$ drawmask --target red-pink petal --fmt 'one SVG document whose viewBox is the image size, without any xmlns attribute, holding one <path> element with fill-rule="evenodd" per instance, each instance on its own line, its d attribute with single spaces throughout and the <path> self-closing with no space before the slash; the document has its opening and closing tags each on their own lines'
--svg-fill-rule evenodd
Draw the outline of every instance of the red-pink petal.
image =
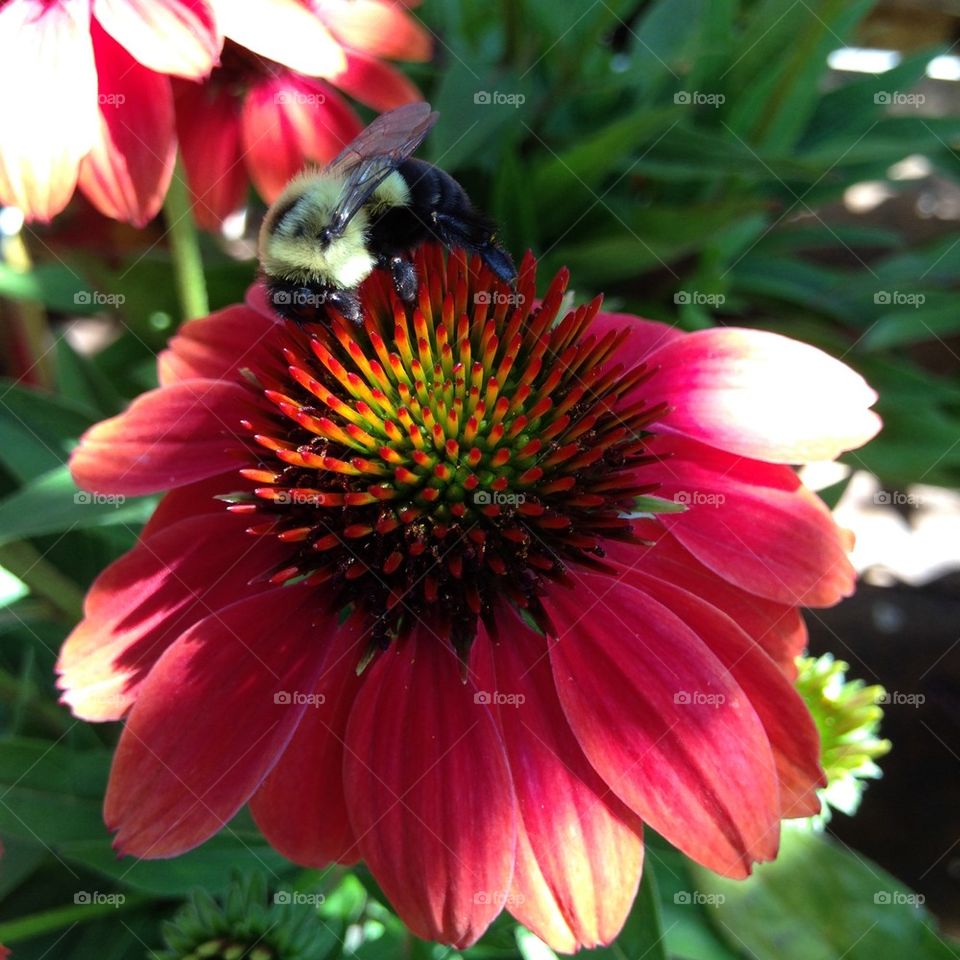
<svg viewBox="0 0 960 960">
<path fill-rule="evenodd" d="M 881 425 L 878 416 L 868 409 L 876 401 L 876 393 L 849 367 L 812 346 L 769 332 L 731 328 L 699 331 L 671 342 L 650 355 L 649 363 L 658 368 L 646 387 L 651 397 L 667 402 L 671 409 L 658 423 L 658 428 L 680 433 L 742 456 L 783 463 L 797 463 L 833 459 L 841 453 L 860 446 L 876 434 Z"/>
<path fill-rule="evenodd" d="M 239 384 L 215 380 L 189 380 L 148 392 L 138 397 L 124 413 L 95 425 L 84 434 L 70 461 L 71 472 L 78 486 L 93 491 L 134 496 L 172 488 L 225 472 L 240 461 L 238 455 L 244 448 L 240 436 L 240 420 L 254 408 L 252 393 Z"/>
<path fill-rule="evenodd" d="M 81 164 L 78 184 L 97 209 L 106 216 L 142 227 L 157 214 L 161 206 L 173 172 L 176 150 L 173 98 L 169 79 L 141 66 L 94 21 L 92 27 L 98 72 L 100 113 L 97 140 Z"/>
<path fill-rule="evenodd" d="M 772 859 L 778 847 L 779 793 L 773 757 L 766 734 L 749 700 L 717 658 L 679 618 L 645 594 L 611 578 L 590 574 L 577 574 L 577 589 L 554 589 L 544 601 L 559 630 L 549 647 L 560 702 L 583 750 L 605 782 L 642 819 L 690 857 L 724 875 L 741 877 L 749 873 L 753 861 Z"/>
<path fill-rule="evenodd" d="M 820 750 L 819 736 L 811 715 L 793 685 L 759 646 L 724 613 L 694 594 L 645 573 L 641 569 L 640 576 L 630 582 L 678 615 L 712 651 L 746 694 L 763 725 L 772 747 L 780 784 L 782 817 L 804 817 L 816 814 L 821 809 L 816 791 L 827 784 L 819 764 Z"/>
<path fill-rule="evenodd" d="M 615 939 L 632 907 L 643 863 L 642 822 L 617 799 L 587 761 L 566 720 L 558 700 L 545 639 L 533 633 L 516 618 L 504 616 L 498 625 L 499 643 L 494 647 L 495 691 L 504 702 L 497 709 L 507 751 L 520 815 L 517 860 L 508 908 L 515 917 L 556 950 L 569 953 L 581 946 L 592 947 Z"/>
<path fill-rule="evenodd" d="M 321 13 L 335 36 L 346 46 L 376 57 L 413 61 L 425 61 L 430 59 L 433 47 L 431 35 L 414 17 L 397 4 L 380 0 L 335 0 L 322 6 Z"/>
<path fill-rule="evenodd" d="M 282 361 L 281 349 L 277 338 L 281 325 L 276 317 L 267 316 L 244 305 L 232 305 L 207 316 L 190 321 L 181 328 L 158 358 L 158 372 L 161 385 L 166 386 L 182 380 L 197 379 L 237 379 L 244 367 L 261 372 L 266 366 L 278 367 Z"/>
<path fill-rule="evenodd" d="M 363 126 L 347 104 L 325 82 L 284 73 L 253 86 L 245 98 L 242 117 L 243 144 L 250 175 L 260 195 L 269 203 L 276 199 L 291 178 L 303 169 L 308 161 L 324 165 L 340 152 L 345 144 L 353 140 Z"/>
<path fill-rule="evenodd" d="M 139 687 L 159 657 L 182 633 L 209 614 L 229 605 L 245 590 L 266 590 L 267 584 L 248 588 L 250 581 L 274 571 L 287 553 L 276 538 L 255 538 L 246 534 L 243 519 L 227 513 L 221 503 L 219 512 L 176 522 L 120 558 L 99 575 L 85 598 L 84 618 L 65 641 L 57 664 L 58 686 L 65 691 L 62 698 L 76 716 L 93 722 L 121 718 L 137 699 Z"/>
<path fill-rule="evenodd" d="M 276 322 L 277 316 L 269 300 L 265 285 L 262 281 L 259 280 L 249 285 L 245 293 L 244 300 L 245 305 L 251 309 Z"/>
<path fill-rule="evenodd" d="M 210 84 L 200 85 L 178 81 L 174 86 L 177 134 L 196 221 L 204 229 L 217 231 L 225 218 L 241 206 L 247 193 L 247 172 L 243 161 L 240 118 L 242 101 L 233 91 Z"/>
<path fill-rule="evenodd" d="M 703 599 L 726 614 L 758 644 L 762 647 L 789 679 L 794 679 L 797 673 L 795 660 L 807 647 L 807 629 L 798 607 L 778 603 L 745 591 L 718 576 L 702 564 L 671 535 L 652 520 L 641 520 L 634 525 L 636 534 L 654 545 L 642 546 L 609 542 L 605 548 L 609 557 L 623 565 L 627 581 L 633 583 L 631 569 L 636 568 L 678 586 Z"/>
<path fill-rule="evenodd" d="M 787 605 L 828 606 L 853 592 L 856 574 L 849 561 L 841 533 L 823 503 L 802 485 L 791 468 L 737 457 L 681 437 L 658 437 L 651 441 L 650 449 L 664 459 L 643 469 L 644 478 L 661 483 L 657 495 L 688 504 L 685 513 L 659 515 L 660 522 L 703 564 L 725 579 L 750 592 Z"/>
<path fill-rule="evenodd" d="M 409 637 L 386 651 L 368 668 L 348 722 L 344 775 L 348 810 L 362 857 L 394 907 L 415 936 L 463 947 L 473 943 L 501 909 L 510 888 L 516 841 L 516 808 L 504 748 L 488 707 L 474 702 L 475 687 L 462 683 L 458 658 L 446 641 L 418 626 Z"/>
<path fill-rule="evenodd" d="M 355 51 L 346 50 L 346 69 L 331 79 L 340 89 L 361 103 L 377 111 L 384 112 L 405 104 L 421 100 L 423 96 L 418 89 L 402 72 L 372 56 Z"/>
<path fill-rule="evenodd" d="M 333 862 L 355 862 L 359 856 L 347 809 L 343 779 L 344 750 L 347 721 L 364 678 L 357 675 L 357 667 L 369 638 L 361 634 L 359 622 L 353 617 L 329 640 L 323 665 L 313 693 L 314 698 L 283 755 L 250 801 L 250 809 L 258 825 L 271 845 L 286 857 L 302 865 L 321 867 Z"/>
<path fill-rule="evenodd" d="M 93 14 L 106 31 L 143 66 L 159 73 L 197 79 L 207 76 L 217 62 L 222 42 L 210 4 L 205 0 L 93 0 Z"/>
<path fill-rule="evenodd" d="M 0 88 L 5 92 L 0 99 L 0 129 L 3 135 L 0 150 L 0 204 L 17 206 L 32 220 L 48 221 L 66 206 L 75 189 L 80 161 L 93 145 L 98 123 L 97 104 L 97 78 L 90 32 L 89 0 L 62 0 L 56 4 L 39 0 L 14 0 L 0 8 Z"/>
<path fill-rule="evenodd" d="M 225 494 L 253 491 L 257 484 L 242 477 L 233 469 L 224 474 L 220 474 L 171 490 L 162 497 L 156 509 L 141 531 L 140 539 L 145 540 L 168 527 L 190 517 L 204 516 L 223 512 L 226 506 L 225 502 L 217 498 Z"/>
<path fill-rule="evenodd" d="M 644 361 L 650 354 L 664 346 L 686 337 L 684 331 L 660 322 L 637 317 L 631 314 L 599 312 L 589 329 L 589 333 L 599 338 L 611 331 L 630 330 L 630 334 L 624 341 L 614 359 L 628 369 Z"/>
<path fill-rule="evenodd" d="M 117 746 L 105 801 L 104 817 L 109 829 L 117 831 L 115 846 L 121 853 L 146 858 L 173 857 L 194 847 L 224 826 L 250 797 L 281 754 L 308 706 L 292 695 L 313 689 L 324 649 L 324 638 L 337 628 L 335 616 L 320 614 L 309 589 L 277 588 L 271 592 L 246 598 L 196 624 L 167 649 L 146 679 Z"/>
<path fill-rule="evenodd" d="M 334 76 L 345 68 L 345 59 L 343 50 L 319 17 L 312 13 L 297 0 L 243 0 L 242 4 L 233 0 L 215 0 L 214 4 L 218 22 L 225 36 L 260 55 L 308 76 Z"/>
</svg>

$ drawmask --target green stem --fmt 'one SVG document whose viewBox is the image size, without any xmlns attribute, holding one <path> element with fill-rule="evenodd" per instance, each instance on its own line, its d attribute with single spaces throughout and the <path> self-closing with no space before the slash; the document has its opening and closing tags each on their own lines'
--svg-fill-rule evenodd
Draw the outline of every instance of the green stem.
<svg viewBox="0 0 960 960">
<path fill-rule="evenodd" d="M 13 305 L 11 315 L 14 337 L 20 335 L 27 357 L 32 361 L 31 372 L 40 386 L 50 389 L 54 381 L 53 359 L 51 353 L 51 340 L 45 308 L 40 302 L 25 301 Z M 29 273 L 33 266 L 23 233 L 22 231 L 6 239 L 3 245 L 3 256 L 12 268 L 23 273 Z"/>
<path fill-rule="evenodd" d="M 504 61 L 506 65 L 520 69 L 520 39 L 522 35 L 522 15 L 520 7 L 520 0 L 502 0 L 501 6 L 503 27 L 505 35 L 504 42 Z"/>
<path fill-rule="evenodd" d="M 45 699 L 33 685 L 0 669 L 0 701 L 19 708 L 47 732 L 58 736 L 70 729 L 74 722 L 70 715 L 64 709 Z"/>
<path fill-rule="evenodd" d="M 33 594 L 44 599 L 49 603 L 72 624 L 83 616 L 83 592 L 74 582 L 48 561 L 28 542 L 20 541 L 0 545 L 0 564 L 25 584 Z"/>
<path fill-rule="evenodd" d="M 433 944 L 420 940 L 410 933 L 408 943 L 408 951 L 407 955 L 410 960 L 428 960 L 434 956 Z"/>
<path fill-rule="evenodd" d="M 0 924 L 0 942 L 7 944 L 32 938 L 59 930 L 65 927 L 113 915 L 120 911 L 128 911 L 150 904 L 151 900 L 148 896 L 127 894 L 120 903 L 101 903 L 75 904 L 43 911 Z"/>
<path fill-rule="evenodd" d="M 164 202 L 164 210 L 178 296 L 184 321 L 203 316 L 209 313 L 209 303 L 197 228 L 193 216 L 182 164 L 179 159 Z"/>
</svg>

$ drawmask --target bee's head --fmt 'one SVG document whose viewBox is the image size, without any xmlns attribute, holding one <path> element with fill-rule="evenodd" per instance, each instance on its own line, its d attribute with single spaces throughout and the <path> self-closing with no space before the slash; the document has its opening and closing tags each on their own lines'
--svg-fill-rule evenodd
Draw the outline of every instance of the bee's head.
<svg viewBox="0 0 960 960">
<path fill-rule="evenodd" d="M 307 201 L 301 199 L 289 210 L 284 213 L 283 217 L 278 217 L 275 235 L 304 241 L 326 249 L 336 240 L 339 235 L 331 226 L 323 226 L 317 230 L 316 223 L 311 221 L 316 220 L 317 211 L 304 210 L 299 207 Z"/>
</svg>

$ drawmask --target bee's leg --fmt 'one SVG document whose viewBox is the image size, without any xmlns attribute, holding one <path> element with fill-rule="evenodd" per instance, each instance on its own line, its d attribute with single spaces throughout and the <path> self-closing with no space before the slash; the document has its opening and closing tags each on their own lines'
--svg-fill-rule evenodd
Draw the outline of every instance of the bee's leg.
<svg viewBox="0 0 960 960">
<path fill-rule="evenodd" d="M 410 303 L 415 299 L 418 287 L 418 279 L 415 266 L 412 262 L 399 255 L 390 256 L 385 255 L 380 258 L 379 265 L 390 270 L 397 295 L 405 302 Z"/>
<path fill-rule="evenodd" d="M 354 290 L 336 289 L 327 292 L 325 300 L 342 314 L 344 318 L 358 325 L 362 324 L 362 310 L 359 298 Z"/>
<path fill-rule="evenodd" d="M 509 253 L 499 245 L 490 224 L 477 219 L 475 215 L 452 215 L 434 211 L 432 215 L 434 233 L 447 247 L 460 246 L 470 251 L 478 253 L 484 262 L 499 279 L 507 283 L 514 284 L 517 278 L 517 270 Z"/>
</svg>

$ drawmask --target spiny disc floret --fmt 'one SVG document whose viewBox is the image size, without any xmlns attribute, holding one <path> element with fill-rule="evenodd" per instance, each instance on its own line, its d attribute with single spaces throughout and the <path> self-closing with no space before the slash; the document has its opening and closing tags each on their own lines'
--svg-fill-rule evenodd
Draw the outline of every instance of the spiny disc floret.
<svg viewBox="0 0 960 960">
<path fill-rule="evenodd" d="M 629 331 L 588 332 L 601 304 L 599 298 L 557 320 L 568 277 L 561 271 L 540 305 L 534 305 L 535 265 L 530 256 L 522 264 L 516 293 L 458 250 L 448 256 L 429 246 L 418 253 L 419 298 L 412 308 L 397 301 L 386 277 L 375 272 L 362 291 L 365 320 L 361 329 L 335 315 L 304 333 L 291 330 L 286 382 L 266 385 L 265 394 L 275 412 L 267 430 L 251 425 L 259 463 L 241 474 L 256 485 L 252 495 L 229 509 L 266 515 L 250 532 L 277 537 L 291 546 L 290 562 L 272 575 L 275 583 L 304 578 L 331 591 L 334 604 L 359 606 L 373 618 L 380 646 L 423 617 L 448 630 L 462 649 L 468 647 L 480 616 L 489 618 L 497 602 L 507 601 L 541 618 L 538 597 L 545 579 L 566 580 L 569 564 L 601 564 L 604 538 L 632 539 L 630 523 L 623 517 L 634 497 L 652 489 L 637 481 L 637 469 L 646 461 L 645 436 L 662 409 L 630 397 L 648 374 L 642 367 L 624 372 L 615 355 Z"/>
</svg>

